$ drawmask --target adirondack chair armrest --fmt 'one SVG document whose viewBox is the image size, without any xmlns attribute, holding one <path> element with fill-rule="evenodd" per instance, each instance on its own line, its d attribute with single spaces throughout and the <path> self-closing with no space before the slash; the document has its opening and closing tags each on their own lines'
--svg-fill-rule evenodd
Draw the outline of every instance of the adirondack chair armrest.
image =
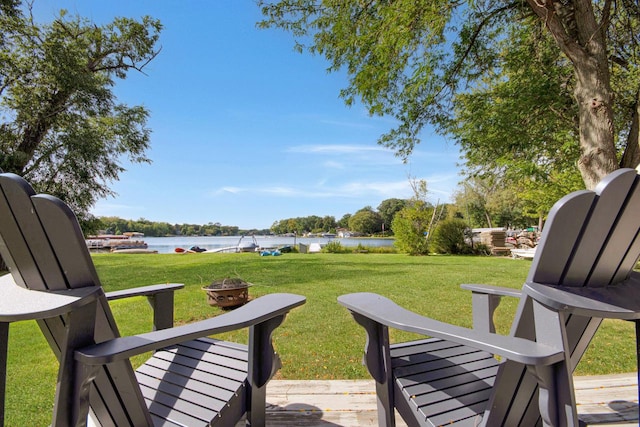
<svg viewBox="0 0 640 427">
<path fill-rule="evenodd" d="M 483 284 L 462 284 L 459 286 L 463 289 L 469 290 L 475 293 L 487 294 L 492 295 L 513 297 L 520 298 L 522 292 L 518 289 L 509 288 Z"/>
<path fill-rule="evenodd" d="M 444 339 L 499 355 L 508 359 L 528 365 L 549 365 L 562 361 L 564 357 L 563 350 L 517 337 L 505 336 L 483 332 L 449 324 L 419 315 L 403 308 L 387 298 L 371 293 L 355 293 L 340 296 L 337 301 L 351 311 L 384 326 L 419 334 Z"/>
<path fill-rule="evenodd" d="M 524 292 L 540 303 L 554 310 L 567 312 L 584 316 L 628 320 L 636 320 L 640 318 L 640 274 L 633 272 L 629 280 L 614 286 L 604 287 L 575 287 L 546 285 L 532 282 L 526 283 L 523 288 Z"/>
<path fill-rule="evenodd" d="M 173 292 L 176 290 L 184 288 L 184 284 L 170 283 L 165 284 L 161 284 L 145 286 L 110 292 L 104 293 L 109 301 L 138 296 L 151 296 L 166 292 Z"/>
<path fill-rule="evenodd" d="M 103 294 L 102 287 L 92 286 L 61 291 L 51 291 L 43 292 L 24 288 L 16 284 L 10 273 L 0 277 L 0 296 L 0 322 L 12 322 L 24 320 L 31 320 L 44 319 L 62 315 L 97 300 Z"/>
<path fill-rule="evenodd" d="M 285 316 L 290 310 L 305 303 L 306 299 L 298 294 L 270 294 L 256 299 L 243 306 L 219 316 L 201 321 L 177 327 L 126 337 L 118 338 L 83 348 L 75 352 L 75 359 L 79 362 L 86 365 L 102 365 L 129 358 L 133 356 L 198 338 L 253 326 L 254 327 Z"/>
<path fill-rule="evenodd" d="M 153 311 L 153 330 L 167 329 L 173 327 L 174 319 L 174 291 L 180 289 L 184 288 L 184 284 L 168 284 L 162 284 L 139 287 L 106 293 L 106 296 L 109 301 L 125 298 L 139 296 L 145 296 Z"/>
<path fill-rule="evenodd" d="M 474 330 L 485 332 L 495 333 L 496 330 L 493 316 L 500 303 L 503 296 L 506 296 L 519 298 L 521 295 L 521 291 L 510 288 L 479 284 L 462 284 L 461 288 L 472 291 L 473 321 Z"/>
</svg>

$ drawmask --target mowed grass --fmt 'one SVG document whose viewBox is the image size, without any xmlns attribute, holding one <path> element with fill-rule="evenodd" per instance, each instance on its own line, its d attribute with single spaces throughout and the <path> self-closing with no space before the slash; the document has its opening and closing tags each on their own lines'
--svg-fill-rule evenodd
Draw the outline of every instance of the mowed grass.
<svg viewBox="0 0 640 427">
<path fill-rule="evenodd" d="M 240 254 L 162 254 L 152 255 L 106 254 L 94 255 L 94 261 L 105 290 L 110 291 L 158 283 L 184 283 L 186 287 L 175 294 L 175 319 L 179 325 L 223 314 L 223 310 L 208 305 L 203 287 L 219 277 L 239 277 L 253 284 L 249 291 L 252 299 L 268 293 L 285 292 L 306 295 L 307 303 L 291 312 L 274 334 L 274 344 L 283 361 L 283 367 L 277 374 L 277 379 L 357 379 L 370 377 L 361 363 L 365 339 L 365 332 L 336 301 L 339 295 L 355 292 L 374 292 L 385 296 L 408 308 L 436 319 L 467 327 L 472 323 L 471 294 L 458 286 L 463 283 L 482 283 L 519 289 L 526 277 L 531 261 L 504 258 L 447 256 L 412 257 L 396 254 L 284 254 L 279 257 L 262 257 L 252 253 Z M 6 420 L 7 426 L 46 425 L 50 422 L 57 371 L 57 363 L 35 322 L 19 322 L 10 327 Z M 620 321 L 605 321 L 575 372 L 580 375 L 630 372 L 636 370 L 634 329 L 632 323 Z M 122 336 L 151 331 L 151 309 L 143 297 L 113 301 L 111 305 Z M 495 314 L 499 333 L 508 333 L 517 302 L 506 297 Z M 247 330 L 217 336 L 223 339 L 246 342 Z M 391 340 L 397 342 L 415 338 L 409 334 L 391 331 Z M 136 366 L 145 360 L 139 356 L 132 361 Z"/>
</svg>

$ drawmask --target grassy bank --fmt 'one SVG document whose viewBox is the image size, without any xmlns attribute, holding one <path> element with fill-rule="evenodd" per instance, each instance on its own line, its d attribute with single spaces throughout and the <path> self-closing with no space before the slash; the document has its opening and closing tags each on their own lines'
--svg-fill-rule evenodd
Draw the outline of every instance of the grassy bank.
<svg viewBox="0 0 640 427">
<path fill-rule="evenodd" d="M 278 257 L 262 257 L 249 253 L 245 254 L 133 255 L 102 254 L 93 256 L 105 290 L 110 291 L 157 283 L 185 283 L 185 289 L 177 292 L 175 314 L 177 323 L 186 323 L 221 314 L 221 310 L 208 306 L 202 287 L 218 277 L 239 277 L 254 284 L 250 291 L 251 297 L 278 292 L 298 293 L 307 297 L 307 304 L 291 313 L 274 335 L 275 345 L 283 360 L 283 368 L 277 376 L 283 379 L 346 379 L 369 378 L 361 363 L 362 352 L 365 340 L 364 332 L 351 318 L 346 310 L 335 302 L 340 294 L 365 291 L 382 294 L 407 307 L 437 319 L 464 326 L 471 326 L 471 298 L 469 293 L 459 288 L 460 283 L 482 283 L 520 288 L 530 265 L 530 261 L 482 257 L 449 257 L 445 256 L 413 257 L 390 254 L 288 254 Z M 7 396 L 7 425 L 44 425 L 50 421 L 57 365 L 52 354 L 34 322 L 11 324 L 10 333 Z M 606 321 L 577 370 L 578 375 L 635 371 L 634 331 L 630 323 L 619 321 Z M 122 334 L 127 335 L 148 331 L 151 327 L 151 310 L 143 298 L 113 301 L 112 306 Z M 516 305 L 514 300 L 505 299 L 496 314 L 498 330 L 507 333 Z M 246 331 L 225 335 L 220 338 L 246 342 Z M 392 341 L 411 339 L 410 335 L 391 332 Z M 41 419 L 33 419 L 39 412 Z"/>
</svg>

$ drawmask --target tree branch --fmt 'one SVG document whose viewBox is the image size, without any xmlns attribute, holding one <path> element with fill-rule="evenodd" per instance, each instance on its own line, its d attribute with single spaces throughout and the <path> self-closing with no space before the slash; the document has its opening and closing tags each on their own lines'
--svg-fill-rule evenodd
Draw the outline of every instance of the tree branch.
<svg viewBox="0 0 640 427">
<path fill-rule="evenodd" d="M 602 17 L 599 23 L 598 22 L 598 26 L 601 30 L 607 28 L 608 28 L 609 24 L 610 24 L 611 12 L 613 4 L 613 0 L 605 0 L 602 10 Z"/>
<path fill-rule="evenodd" d="M 32 164 L 25 168 L 23 174 L 27 175 L 38 168 L 40 164 L 42 164 L 45 160 L 49 160 L 50 156 L 54 154 L 54 153 L 64 146 L 61 144 L 56 144 L 51 147 L 45 152 L 34 160 Z M 51 164 L 55 164 L 52 161 Z"/>
<path fill-rule="evenodd" d="M 471 53 L 483 29 L 496 17 L 508 11 L 516 8 L 520 3 L 516 1 L 496 9 L 492 11 L 481 20 L 477 26 L 462 56 L 453 65 L 448 73 L 448 77 L 444 82 L 441 88 L 437 91 L 433 97 L 434 99 L 439 98 L 442 93 L 448 88 L 455 79 L 454 76 L 458 75 L 463 65 L 466 61 Z M 419 115 L 424 117 L 424 112 Z"/>
<path fill-rule="evenodd" d="M 553 0 L 527 0 L 527 2 L 535 13 L 542 21 L 548 29 L 560 48 L 569 58 L 573 62 L 579 61 L 585 59 L 586 53 L 576 39 L 571 37 L 566 30 L 554 8 Z"/>
</svg>

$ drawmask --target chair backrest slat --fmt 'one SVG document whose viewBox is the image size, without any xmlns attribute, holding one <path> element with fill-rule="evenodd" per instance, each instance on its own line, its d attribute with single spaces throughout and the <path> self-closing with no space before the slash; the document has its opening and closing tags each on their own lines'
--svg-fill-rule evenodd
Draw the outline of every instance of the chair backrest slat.
<svg viewBox="0 0 640 427">
<path fill-rule="evenodd" d="M 67 284 L 71 288 L 87 286 L 100 286 L 100 281 L 88 250 L 84 241 L 84 237 L 75 216 L 68 206 L 58 199 L 48 195 L 35 195 L 31 197 L 34 209 L 42 224 L 43 232 L 49 242 L 51 250 L 55 257 Z M 96 342 L 102 342 L 119 336 L 117 325 L 112 315 L 106 299 L 101 299 L 99 308 L 96 314 L 96 321 L 95 338 Z"/>
<path fill-rule="evenodd" d="M 640 186 L 635 186 L 628 195 L 625 205 L 621 208 L 615 225 L 611 232 L 600 257 L 586 285 L 592 287 L 600 287 L 614 285 L 627 278 L 631 272 L 634 265 L 625 265 L 625 268 L 621 268 L 625 259 L 629 254 L 637 259 L 638 253 L 628 253 L 633 246 L 638 233 L 638 229 L 640 222 Z"/>
<path fill-rule="evenodd" d="M 54 197 L 46 195 L 36 195 L 31 197 L 35 211 L 39 217 L 46 236 L 70 287 L 99 286 L 100 282 L 85 242 L 84 237 L 75 216 L 66 204 Z M 96 417 L 102 425 L 132 426 L 145 424 L 148 414 L 131 364 L 127 360 L 114 363 L 101 368 L 92 385 L 91 407 Z M 102 297 L 98 302 L 95 322 L 94 341 L 100 343 L 120 336 L 118 328 L 106 298 Z M 46 323 L 53 336 L 63 333 L 63 325 L 51 318 Z"/>
<path fill-rule="evenodd" d="M 31 198 L 35 209 L 44 229 L 45 234 L 60 267 L 70 288 L 101 285 L 86 245 L 83 234 L 73 212 L 59 199 L 46 195 L 38 195 Z"/>
<path fill-rule="evenodd" d="M 580 239 L 585 222 L 586 222 L 595 198 L 595 194 L 588 191 L 582 191 L 565 197 L 559 200 L 550 213 L 541 239 L 537 247 L 527 281 L 532 282 L 558 285 L 566 270 L 567 264 L 574 254 L 575 242 Z"/>
<path fill-rule="evenodd" d="M 638 232 L 640 205 L 640 188 L 637 184 L 638 176 L 634 170 L 622 169 L 607 176 L 593 191 L 575 192 L 560 200 L 551 211 L 537 251 L 539 256 L 535 256 L 527 281 L 551 285 L 605 287 L 626 279 L 635 264 L 637 255 L 636 240 Z"/>
<path fill-rule="evenodd" d="M 17 284 L 30 289 L 44 290 L 49 289 L 65 289 L 66 285 L 62 277 L 59 273 L 59 268 L 55 268 L 56 261 L 50 249 L 40 250 L 46 240 L 42 228 L 33 212 L 30 196 L 35 193 L 26 181 L 15 175 L 3 173 L 0 177 L 0 214 L 3 220 L 0 224 L 1 253 Z M 48 273 L 49 277 L 44 276 Z"/>
<path fill-rule="evenodd" d="M 625 273 L 628 271 L 633 271 L 634 268 L 638 263 L 640 259 L 640 232 L 637 233 L 634 240 L 629 249 L 629 250 L 622 261 L 618 272 L 614 278 L 614 282 L 617 283 L 623 280 L 625 280 L 627 275 Z"/>
<path fill-rule="evenodd" d="M 592 211 L 580 240 L 575 242 L 575 255 L 564 277 L 561 284 L 565 286 L 586 286 L 593 272 L 599 271 L 597 280 L 602 280 L 603 268 L 608 258 L 602 258 L 604 248 L 609 240 L 610 234 L 623 207 L 628 195 L 635 181 L 635 174 L 624 171 L 610 175 L 600 183 L 593 194 L 597 196 L 597 201 Z M 616 185 L 606 185 L 614 181 Z M 566 212 L 568 216 L 573 212 Z"/>
</svg>

